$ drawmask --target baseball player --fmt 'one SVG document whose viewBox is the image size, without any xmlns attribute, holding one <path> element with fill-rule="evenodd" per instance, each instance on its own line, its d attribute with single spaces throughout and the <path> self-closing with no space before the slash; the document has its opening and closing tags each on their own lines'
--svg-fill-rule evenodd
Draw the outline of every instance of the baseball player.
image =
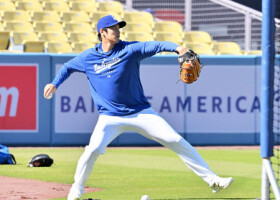
<svg viewBox="0 0 280 200">
<path fill-rule="evenodd" d="M 91 94 L 95 104 L 99 112 L 99 118 L 90 140 L 78 162 L 72 186 L 68 195 L 68 200 L 80 200 L 84 190 L 84 185 L 90 174 L 97 158 L 100 154 L 104 154 L 107 146 L 112 140 L 124 132 L 136 132 L 167 147 L 177 153 L 182 160 L 190 169 L 204 180 L 212 189 L 214 193 L 229 186 L 232 182 L 234 178 L 221 178 L 211 171 L 207 164 L 196 150 L 183 138 L 157 113 L 152 109 L 150 104 L 144 94 L 139 75 L 140 61 L 163 51 L 171 52 L 175 52 L 181 55 L 188 50 L 174 43 L 166 41 L 130 42 L 120 40 L 120 29 L 126 25 L 126 21 L 119 21 L 111 14 L 100 19 L 97 25 L 98 37 L 101 42 L 94 47 L 83 52 L 76 57 L 64 64 L 57 74 L 52 83 L 46 85 L 44 95 L 47 98 L 69 77 L 72 72 L 81 72 L 87 74 Z"/>
</svg>

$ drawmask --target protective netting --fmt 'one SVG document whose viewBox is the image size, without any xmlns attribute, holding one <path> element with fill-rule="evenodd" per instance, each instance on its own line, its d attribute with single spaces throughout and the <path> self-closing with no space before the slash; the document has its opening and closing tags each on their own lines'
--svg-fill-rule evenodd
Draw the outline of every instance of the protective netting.
<svg viewBox="0 0 280 200">
<path fill-rule="evenodd" d="M 274 74 L 274 89 L 275 93 L 273 107 L 273 122 L 274 142 L 274 157 L 271 159 L 274 172 L 279 186 L 280 184 L 280 65 L 279 58 L 277 58 L 275 63 Z M 276 57 L 280 55 L 280 21 L 279 21 L 277 22 L 276 23 L 275 44 Z M 271 199 L 272 198 L 274 198 L 273 192 L 270 190 Z"/>
<path fill-rule="evenodd" d="M 117 0 L 125 5 L 129 5 L 131 9 L 140 10 L 144 10 L 152 13 L 158 20 L 173 20 L 182 24 L 184 30 L 188 31 L 193 30 L 191 31 L 199 30 L 209 32 L 214 41 L 230 41 L 238 43 L 242 50 L 261 50 L 261 13 L 238 4 L 229 5 L 229 1 L 221 0 L 153 0 L 155 1 L 147 0 Z"/>
</svg>

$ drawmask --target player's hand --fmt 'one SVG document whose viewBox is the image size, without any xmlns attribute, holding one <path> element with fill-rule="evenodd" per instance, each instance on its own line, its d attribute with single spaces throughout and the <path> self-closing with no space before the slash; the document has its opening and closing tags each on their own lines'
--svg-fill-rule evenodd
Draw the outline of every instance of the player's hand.
<svg viewBox="0 0 280 200">
<path fill-rule="evenodd" d="M 186 48 L 182 46 L 178 46 L 176 49 L 176 51 L 177 51 L 179 55 L 183 55 L 184 53 L 188 51 L 188 49 L 186 49 Z"/>
<path fill-rule="evenodd" d="M 56 86 L 52 84 L 47 84 L 44 89 L 44 97 L 47 99 L 51 99 L 56 90 Z"/>
</svg>

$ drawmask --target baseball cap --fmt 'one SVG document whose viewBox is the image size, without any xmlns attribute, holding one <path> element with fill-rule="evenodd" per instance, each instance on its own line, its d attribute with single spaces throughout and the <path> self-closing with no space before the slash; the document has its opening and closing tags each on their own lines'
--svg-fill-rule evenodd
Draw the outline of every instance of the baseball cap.
<svg viewBox="0 0 280 200">
<path fill-rule="evenodd" d="M 119 24 L 120 28 L 124 28 L 122 27 L 126 26 L 126 22 L 124 21 L 118 21 L 115 17 L 111 15 L 106 15 L 108 16 L 105 16 L 100 19 L 99 20 L 97 24 L 97 30 L 99 34 L 100 30 L 101 29 L 113 26 L 117 24 Z"/>
</svg>

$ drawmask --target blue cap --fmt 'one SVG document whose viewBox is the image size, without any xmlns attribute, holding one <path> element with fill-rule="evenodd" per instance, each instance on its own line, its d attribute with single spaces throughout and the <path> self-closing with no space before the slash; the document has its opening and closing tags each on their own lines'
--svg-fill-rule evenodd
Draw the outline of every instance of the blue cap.
<svg viewBox="0 0 280 200">
<path fill-rule="evenodd" d="M 122 27 L 126 26 L 126 22 L 124 21 L 118 21 L 115 17 L 111 15 L 108 15 L 103 17 L 98 21 L 97 26 L 97 30 L 99 34 L 100 30 L 101 29 L 113 26 L 117 24 L 119 24 L 120 28 L 124 28 Z"/>
</svg>

